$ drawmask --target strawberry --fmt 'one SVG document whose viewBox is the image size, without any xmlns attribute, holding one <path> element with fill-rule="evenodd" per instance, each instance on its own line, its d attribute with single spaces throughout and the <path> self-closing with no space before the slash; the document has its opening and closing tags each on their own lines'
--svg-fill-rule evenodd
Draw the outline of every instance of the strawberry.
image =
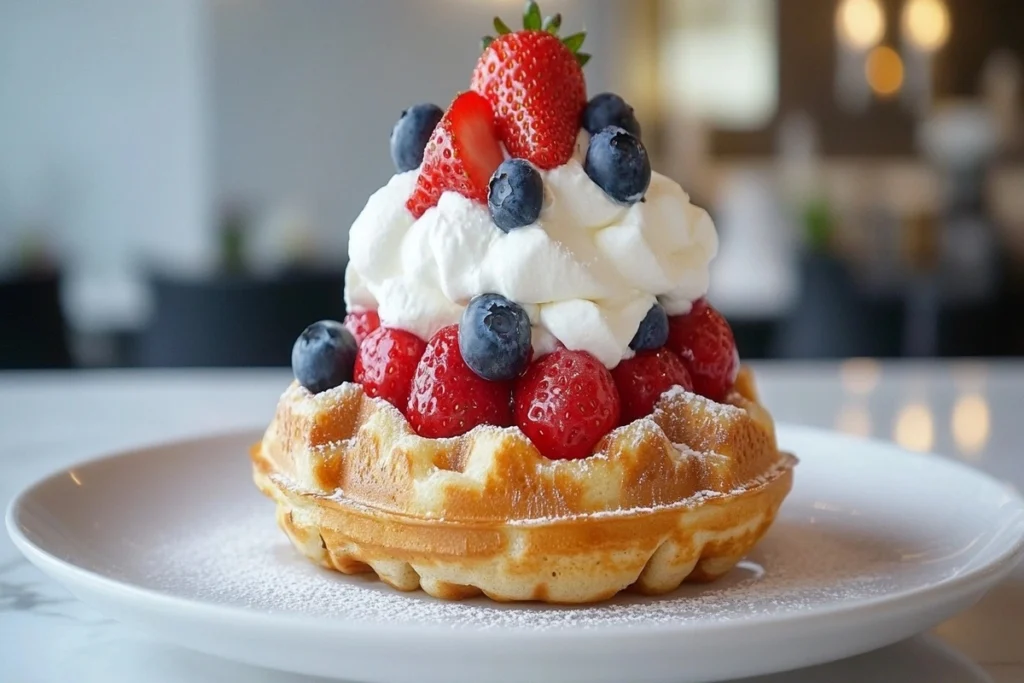
<svg viewBox="0 0 1024 683">
<path fill-rule="evenodd" d="M 580 459 L 591 455 L 598 442 L 619 423 L 620 403 L 612 374 L 595 358 L 586 352 L 558 349 L 531 365 L 517 383 L 514 393 L 514 407 L 516 423 L 543 455 L 551 459 Z"/>
<path fill-rule="evenodd" d="M 669 339 L 665 346 L 680 356 L 689 371 L 696 392 L 715 401 L 723 400 L 735 381 L 739 368 L 739 357 L 732 331 L 725 318 L 702 298 L 696 301 L 688 314 L 669 318 Z"/>
<path fill-rule="evenodd" d="M 640 352 L 632 358 L 621 361 L 611 372 L 619 393 L 622 408 L 621 423 L 626 424 L 651 414 L 661 395 L 674 386 L 678 385 L 689 391 L 693 390 L 693 384 L 689 373 L 680 358 L 665 348 Z"/>
<path fill-rule="evenodd" d="M 465 363 L 460 353 L 458 325 L 452 325 L 439 330 L 430 340 L 422 357 L 417 365 L 406 412 L 409 421 L 419 435 L 429 438 L 441 438 L 459 436 L 479 425 L 486 424 L 504 427 L 512 424 L 511 403 L 511 383 L 485 380 L 474 373 Z"/>
<path fill-rule="evenodd" d="M 495 128 L 493 109 L 488 101 L 477 93 L 469 91 L 457 96 L 435 129 L 432 137 L 425 150 L 415 190 L 405 205 L 417 219 L 429 208 L 436 205 L 444 191 L 453 191 L 473 200 L 486 204 L 491 175 L 504 159 Z"/>
<path fill-rule="evenodd" d="M 382 398 L 401 410 L 405 408 L 417 363 L 423 354 L 426 344 L 414 334 L 398 329 L 381 327 L 368 335 L 361 344 L 355 361 L 354 380 L 363 386 L 364 391 L 368 396 Z"/>
<path fill-rule="evenodd" d="M 495 19 L 498 38 L 484 38 L 484 51 L 475 68 L 471 83 L 472 90 L 485 96 L 494 109 L 499 136 L 511 156 L 525 159 L 542 169 L 551 169 L 566 163 L 572 156 L 583 110 L 587 104 L 586 85 L 582 67 L 589 59 L 589 55 L 577 52 L 584 42 L 585 33 L 577 33 L 562 40 L 556 35 L 562 21 L 559 14 L 542 22 L 536 3 L 529 2 L 524 17 L 524 30 L 513 32 L 499 19 Z"/>
<path fill-rule="evenodd" d="M 379 328 L 380 324 L 378 313 L 375 311 L 368 310 L 348 313 L 344 320 L 344 325 L 352 334 L 355 339 L 357 344 L 361 344 L 370 333 Z"/>
</svg>

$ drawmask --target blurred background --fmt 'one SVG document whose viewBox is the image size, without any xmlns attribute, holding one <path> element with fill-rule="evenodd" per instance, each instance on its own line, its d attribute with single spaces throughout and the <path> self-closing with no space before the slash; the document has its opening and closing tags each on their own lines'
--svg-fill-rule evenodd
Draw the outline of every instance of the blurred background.
<svg viewBox="0 0 1024 683">
<path fill-rule="evenodd" d="M 516 17 L 523 3 L 509 0 L 0 0 L 0 368 L 286 365 L 294 336 L 313 319 L 344 316 L 343 283 L 348 227 L 372 192 L 392 175 L 387 135 L 404 107 L 429 100 L 443 106 L 466 87 L 492 16 Z M 617 91 L 636 107 L 656 169 L 677 179 L 716 220 L 721 240 L 710 298 L 731 321 L 746 358 L 1024 356 L 1024 16 L 1018 0 L 544 0 L 544 13 L 563 12 L 565 29 L 587 28 L 589 92 Z"/>
</svg>

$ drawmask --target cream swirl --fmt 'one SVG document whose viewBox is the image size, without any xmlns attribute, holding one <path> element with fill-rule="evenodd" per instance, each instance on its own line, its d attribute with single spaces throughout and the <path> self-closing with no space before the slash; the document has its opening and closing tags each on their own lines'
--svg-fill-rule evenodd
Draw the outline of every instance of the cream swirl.
<svg viewBox="0 0 1024 683">
<path fill-rule="evenodd" d="M 709 214 L 690 203 L 688 195 L 673 181 L 655 172 L 644 201 L 627 207 L 615 203 L 590 179 L 581 164 L 582 149 L 565 165 L 542 173 L 546 197 L 537 223 L 505 233 L 494 225 L 487 207 L 449 191 L 417 221 L 404 206 L 416 183 L 417 171 L 397 175 L 371 197 L 351 228 L 345 301 L 351 310 L 377 309 L 383 325 L 405 329 L 427 339 L 443 326 L 457 323 L 466 304 L 475 294 L 498 293 L 526 308 L 533 325 L 535 354 L 549 352 L 559 342 L 569 349 L 588 351 L 610 369 L 631 354 L 629 343 L 650 307 L 658 300 L 671 315 L 685 313 L 708 289 L 709 265 L 718 250 L 717 236 Z"/>
</svg>

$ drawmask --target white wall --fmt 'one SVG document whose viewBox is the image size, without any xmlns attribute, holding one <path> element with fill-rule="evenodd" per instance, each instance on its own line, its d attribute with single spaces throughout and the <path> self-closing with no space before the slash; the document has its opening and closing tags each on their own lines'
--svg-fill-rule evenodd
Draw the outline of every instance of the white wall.
<svg viewBox="0 0 1024 683">
<path fill-rule="evenodd" d="M 25 223 L 44 223 L 71 270 L 71 312 L 74 317 L 105 316 L 119 317 L 133 313 L 139 302 L 138 291 L 128 286 L 139 256 L 155 255 L 176 263 L 195 263 L 208 253 L 210 192 L 205 75 L 205 8 L 200 0 L 0 0 L 0 251 L 8 253 Z"/>
<path fill-rule="evenodd" d="M 405 107 L 429 100 L 445 107 L 459 91 L 468 89 L 472 70 L 480 53 L 479 38 L 491 30 L 493 16 L 500 13 L 510 25 L 518 26 L 522 2 L 515 0 L 305 0 L 301 2 L 214 0 L 213 29 L 214 141 L 217 192 L 223 197 L 268 203 L 299 202 L 305 207 L 328 253 L 335 259 L 344 255 L 348 227 L 371 193 L 384 184 L 394 171 L 388 148 L 389 131 Z M 587 70 L 591 92 L 606 86 L 613 65 L 608 8 L 615 0 L 546 0 L 540 4 L 545 13 L 563 12 L 563 32 L 589 28 L 586 49 L 595 55 Z"/>
</svg>

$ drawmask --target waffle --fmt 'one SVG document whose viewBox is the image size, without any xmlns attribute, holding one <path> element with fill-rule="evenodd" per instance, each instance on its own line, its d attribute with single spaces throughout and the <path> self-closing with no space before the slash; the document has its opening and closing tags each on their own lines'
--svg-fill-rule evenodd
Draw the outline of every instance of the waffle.
<svg viewBox="0 0 1024 683">
<path fill-rule="evenodd" d="M 294 383 L 286 390 L 262 441 L 251 450 L 255 484 L 277 503 L 277 521 L 298 549 L 316 563 L 347 574 L 371 572 L 403 592 L 420 589 L 437 598 L 458 599 L 484 594 L 495 600 L 588 603 L 607 599 L 625 589 L 656 595 L 676 589 L 684 580 L 710 581 L 728 572 L 766 532 L 791 486 L 795 457 L 777 451 L 773 421 L 759 402 L 751 373 L 744 367 L 724 404 L 676 388 L 663 396 L 652 415 L 610 432 L 586 460 L 554 461 L 544 458 L 518 428 L 478 427 L 461 437 L 434 440 L 417 437 L 401 413 L 384 401 L 367 397 L 358 385 L 348 383 L 315 396 Z"/>
</svg>

